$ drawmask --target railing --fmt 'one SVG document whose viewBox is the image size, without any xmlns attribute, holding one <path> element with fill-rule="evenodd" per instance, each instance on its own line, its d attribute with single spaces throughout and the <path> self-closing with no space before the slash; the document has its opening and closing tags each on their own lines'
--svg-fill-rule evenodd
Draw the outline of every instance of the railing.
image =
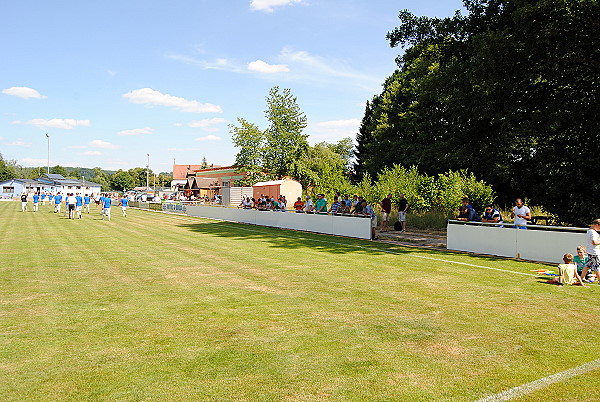
<svg viewBox="0 0 600 402">
<path fill-rule="evenodd" d="M 302 213 L 298 213 L 294 210 L 290 211 L 279 211 L 248 209 L 218 205 L 209 205 L 196 201 L 185 201 L 175 202 L 165 201 L 160 204 L 132 202 L 131 206 L 149 209 L 153 205 L 159 206 L 163 212 L 170 212 L 186 214 L 192 216 L 265 226 L 289 229 L 367 239 L 371 239 L 371 220 L 351 215 Z"/>
<path fill-rule="evenodd" d="M 587 229 L 583 228 L 537 225 L 528 225 L 527 230 L 515 229 L 513 224 L 506 223 L 500 224 L 494 223 L 469 222 L 449 220 L 447 227 L 447 249 L 508 257 L 519 258 L 527 260 L 560 263 L 564 254 L 569 253 L 575 254 L 578 245 L 586 244 L 586 233 Z"/>
</svg>

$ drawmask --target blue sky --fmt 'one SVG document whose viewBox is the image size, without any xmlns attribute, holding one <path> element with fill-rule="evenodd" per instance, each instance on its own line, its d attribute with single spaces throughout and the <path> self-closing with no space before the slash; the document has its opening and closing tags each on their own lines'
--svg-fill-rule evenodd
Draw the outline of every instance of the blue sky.
<svg viewBox="0 0 600 402">
<path fill-rule="evenodd" d="M 174 159 L 177 164 L 199 164 L 205 155 L 209 163 L 227 165 L 234 162 L 236 152 L 227 126 L 242 117 L 266 129 L 265 98 L 273 85 L 291 89 L 308 120 L 307 133 L 312 144 L 323 141 L 335 142 L 347 136 L 354 138 L 364 111 L 365 102 L 380 92 L 382 83 L 395 69 L 394 59 L 402 49 L 389 47 L 384 35 L 398 25 L 398 12 L 406 8 L 418 15 L 445 17 L 462 8 L 461 0 L 388 1 L 384 0 L 190 0 L 152 1 L 43 1 L 22 0 L 3 3 L 0 30 L 0 153 L 7 159 L 14 159 L 24 166 L 45 166 L 47 162 L 47 133 L 50 137 L 50 165 L 96 167 L 114 170 L 146 165 L 149 153 L 150 167 L 156 172 L 171 171 Z"/>
</svg>

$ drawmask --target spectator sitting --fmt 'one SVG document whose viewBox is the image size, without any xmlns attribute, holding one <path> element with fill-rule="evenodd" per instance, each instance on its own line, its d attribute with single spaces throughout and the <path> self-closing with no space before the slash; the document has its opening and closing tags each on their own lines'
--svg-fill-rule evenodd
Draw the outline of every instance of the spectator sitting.
<svg viewBox="0 0 600 402">
<path fill-rule="evenodd" d="M 317 201 L 315 207 L 315 213 L 324 214 L 328 213 L 327 212 L 327 200 L 324 196 L 324 194 L 317 194 Z"/>
<path fill-rule="evenodd" d="M 574 258 L 574 262 L 577 266 L 577 270 L 579 275 L 582 275 L 582 272 L 584 267 L 588 261 L 588 257 L 586 253 L 586 247 L 582 245 L 581 245 L 577 247 L 577 254 Z M 581 278 L 585 280 L 588 278 Z"/>
<path fill-rule="evenodd" d="M 459 208 L 459 214 L 456 218 L 456 220 L 461 221 L 470 222 L 468 221 L 477 222 L 481 222 L 481 219 L 478 215 L 473 208 L 468 208 L 467 206 L 463 205 Z"/>
<path fill-rule="evenodd" d="M 502 217 L 500 213 L 497 209 L 494 208 L 492 204 L 486 206 L 484 214 L 482 218 L 482 222 L 489 223 L 503 223 L 503 221 Z M 497 227 L 503 227 L 502 225 L 498 225 Z"/>
<path fill-rule="evenodd" d="M 567 252 L 563 257 L 564 264 L 559 264 L 558 267 L 559 272 L 559 276 L 548 282 L 551 283 L 556 283 L 560 286 L 567 285 L 573 285 L 577 283 L 583 286 L 587 286 L 583 282 L 580 276 L 577 272 L 577 267 L 573 260 L 573 255 Z"/>
<path fill-rule="evenodd" d="M 339 214 L 341 212 L 339 212 L 341 208 L 341 204 L 338 200 L 338 196 L 334 196 L 334 201 L 331 206 L 329 210 L 329 213 L 335 214 Z"/>
<path fill-rule="evenodd" d="M 298 197 L 296 202 L 293 204 L 294 208 L 297 213 L 302 213 L 304 210 L 305 204 L 302 200 L 301 197 Z"/>
</svg>

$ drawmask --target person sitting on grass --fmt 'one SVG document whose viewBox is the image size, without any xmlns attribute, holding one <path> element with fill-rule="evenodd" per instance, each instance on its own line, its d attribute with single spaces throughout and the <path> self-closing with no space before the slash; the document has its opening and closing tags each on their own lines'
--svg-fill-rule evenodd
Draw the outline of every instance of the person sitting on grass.
<svg viewBox="0 0 600 402">
<path fill-rule="evenodd" d="M 577 267 L 573 260 L 573 255 L 567 252 L 563 257 L 564 264 L 559 264 L 558 267 L 559 272 L 559 276 L 549 281 L 549 283 L 555 283 L 560 286 L 567 285 L 573 285 L 578 284 L 582 286 L 587 287 L 584 283 L 580 276 L 577 272 Z"/>
<path fill-rule="evenodd" d="M 581 245 L 576 248 L 577 253 L 578 254 L 574 256 L 574 262 L 577 266 L 577 270 L 579 275 L 585 280 L 586 278 L 582 276 L 583 270 L 584 267 L 588 260 L 588 256 L 587 255 L 585 246 Z"/>
</svg>

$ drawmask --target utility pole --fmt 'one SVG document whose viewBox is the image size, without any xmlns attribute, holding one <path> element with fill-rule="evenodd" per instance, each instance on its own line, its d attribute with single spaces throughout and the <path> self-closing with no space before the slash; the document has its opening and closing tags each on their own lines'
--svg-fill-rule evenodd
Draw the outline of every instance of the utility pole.
<svg viewBox="0 0 600 402">
<path fill-rule="evenodd" d="M 47 154 L 48 158 L 47 163 L 47 174 L 50 174 L 50 167 L 49 169 L 50 163 L 50 137 L 46 132 L 47 142 Z"/>
<path fill-rule="evenodd" d="M 149 154 L 147 154 L 148 159 L 147 160 L 147 170 L 146 174 L 147 178 L 147 185 L 146 190 L 150 189 L 149 188 Z"/>
</svg>

